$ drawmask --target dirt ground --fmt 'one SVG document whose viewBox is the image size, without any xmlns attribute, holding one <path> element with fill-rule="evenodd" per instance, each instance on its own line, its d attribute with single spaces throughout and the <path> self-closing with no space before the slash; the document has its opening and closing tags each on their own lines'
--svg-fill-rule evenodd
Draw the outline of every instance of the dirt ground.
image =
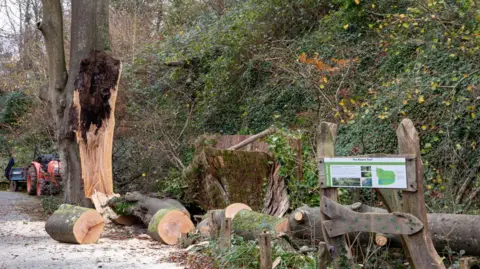
<svg viewBox="0 0 480 269">
<path fill-rule="evenodd" d="M 78 245 L 59 243 L 50 238 L 45 231 L 45 218 L 42 213 L 40 200 L 35 197 L 31 197 L 23 193 L 0 191 L 0 268 L 10 269 L 19 268 L 82 268 L 86 269 L 95 268 L 147 268 L 179 269 L 184 267 L 171 263 L 165 262 L 170 254 L 176 251 L 175 247 L 166 246 L 152 240 L 144 234 L 142 228 L 121 227 L 111 224 L 107 226 L 105 231 L 97 244 L 85 245 Z"/>
</svg>

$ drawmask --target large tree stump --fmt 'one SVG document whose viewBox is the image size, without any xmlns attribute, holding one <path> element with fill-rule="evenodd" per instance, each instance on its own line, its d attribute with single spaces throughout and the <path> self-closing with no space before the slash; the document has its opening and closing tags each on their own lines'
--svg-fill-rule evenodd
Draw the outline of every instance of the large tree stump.
<svg viewBox="0 0 480 269">
<path fill-rule="evenodd" d="M 152 217 L 150 222 L 148 226 L 148 234 L 154 239 L 163 243 L 170 245 L 175 245 L 178 239 L 184 234 L 188 233 L 194 229 L 194 226 L 190 219 L 188 215 L 181 211 L 176 209 L 161 209 Z"/>
<path fill-rule="evenodd" d="M 86 244 L 94 243 L 99 239 L 104 227 L 104 219 L 98 212 L 92 209 L 69 205 L 68 204 L 64 204 L 48 218 L 45 227 L 46 231 L 54 240 L 65 243 Z"/>
<path fill-rule="evenodd" d="M 95 190 L 103 193 L 109 195 L 113 194 L 112 166 L 112 151 L 115 120 L 114 114 L 117 95 L 117 88 L 121 72 L 121 62 L 113 58 L 104 52 L 96 51 L 92 51 L 87 58 L 83 59 L 80 64 L 80 69 L 75 82 L 75 90 L 73 98 L 72 114 L 74 130 L 76 131 L 77 141 L 79 145 L 81 162 L 81 170 L 84 183 L 84 191 L 87 198 L 91 197 Z"/>
<path fill-rule="evenodd" d="M 235 217 L 232 221 L 232 228 L 234 233 L 242 237 L 247 240 L 254 240 L 261 232 L 279 233 L 288 231 L 288 220 L 278 217 L 267 215 L 260 213 L 244 209 L 238 212 Z"/>
</svg>

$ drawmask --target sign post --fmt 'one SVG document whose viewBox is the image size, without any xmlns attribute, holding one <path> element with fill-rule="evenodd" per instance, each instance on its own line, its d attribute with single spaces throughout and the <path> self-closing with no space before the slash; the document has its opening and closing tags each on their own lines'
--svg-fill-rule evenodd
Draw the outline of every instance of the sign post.
<svg viewBox="0 0 480 269">
<path fill-rule="evenodd" d="M 413 268 L 446 268 L 434 248 L 429 234 L 423 190 L 423 169 L 420 155 L 418 134 L 411 120 L 404 118 L 397 130 L 397 135 L 400 155 L 377 155 L 342 157 L 334 157 L 332 139 L 324 139 L 330 123 L 321 122 L 320 129 L 324 131 L 319 136 L 318 149 L 330 149 L 327 153 L 319 151 L 319 182 L 322 190 L 321 211 L 322 227 L 327 244 L 336 251 L 342 251 L 343 240 L 339 241 L 342 235 L 351 232 L 370 232 L 402 235 L 404 248 Z M 336 188 L 371 188 L 378 189 L 390 213 L 357 213 L 337 203 L 337 193 Z M 402 203 L 395 190 L 402 190 Z M 336 257 L 333 257 L 335 267 Z M 351 253 L 347 248 L 346 253 Z"/>
</svg>

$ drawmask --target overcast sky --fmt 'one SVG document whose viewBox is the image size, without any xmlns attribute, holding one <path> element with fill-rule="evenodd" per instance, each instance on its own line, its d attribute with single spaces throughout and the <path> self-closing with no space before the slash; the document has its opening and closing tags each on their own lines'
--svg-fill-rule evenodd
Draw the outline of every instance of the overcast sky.
<svg viewBox="0 0 480 269">
<path fill-rule="evenodd" d="M 0 38 L 1 48 L 4 51 L 14 51 L 17 49 L 12 46 L 15 41 L 15 35 L 18 31 L 20 22 L 18 4 L 16 0 L 0 0 Z"/>
</svg>

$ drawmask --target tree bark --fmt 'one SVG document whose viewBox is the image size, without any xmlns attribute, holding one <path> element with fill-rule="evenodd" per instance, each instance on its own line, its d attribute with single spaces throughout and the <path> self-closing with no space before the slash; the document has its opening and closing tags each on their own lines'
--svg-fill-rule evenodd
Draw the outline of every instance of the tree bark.
<svg viewBox="0 0 480 269">
<path fill-rule="evenodd" d="M 65 243 L 86 244 L 94 243 L 99 239 L 104 227 L 104 222 L 103 218 L 99 213 L 92 209 L 91 209 L 64 204 L 48 218 L 45 227 L 46 231 L 54 240 Z"/>
<path fill-rule="evenodd" d="M 256 212 L 247 210 L 244 209 L 238 212 L 235 217 L 232 221 L 232 229 L 234 233 L 242 237 L 247 240 L 253 240 L 260 234 L 265 231 L 273 233 L 277 233 L 286 232 L 288 229 L 288 221 L 285 219 Z"/>
<path fill-rule="evenodd" d="M 149 225 L 152 218 L 159 210 L 164 209 L 176 209 L 182 212 L 189 217 L 189 213 L 181 203 L 173 199 L 161 199 L 149 197 L 141 194 L 137 192 L 132 192 L 134 193 L 129 193 L 122 198 L 114 198 L 108 201 L 108 205 L 119 215 L 134 216 L 140 219 L 145 225 Z M 119 208 L 122 208 L 122 212 L 119 211 Z"/>
<path fill-rule="evenodd" d="M 148 234 L 154 239 L 163 243 L 170 245 L 175 245 L 177 241 L 183 234 L 188 233 L 194 229 L 194 226 L 190 219 L 188 215 L 181 211 L 176 209 L 162 209 L 156 212 L 152 218 L 148 225 Z"/>
<path fill-rule="evenodd" d="M 64 183 L 65 203 L 75 204 L 90 205 L 84 196 L 79 153 L 74 131 L 75 127 L 72 118 L 75 114 L 72 110 L 73 96 L 75 88 L 75 82 L 80 70 L 80 63 L 94 50 L 108 50 L 110 46 L 109 37 L 108 12 L 109 0 L 77 0 L 72 2 L 71 45 L 69 67 L 70 65 L 68 80 L 66 69 L 63 42 L 63 17 L 61 2 L 57 0 L 43 0 L 43 21 L 37 24 L 45 39 L 48 57 L 49 81 L 49 98 L 55 123 L 55 134 L 62 166 L 62 176 Z"/>
<path fill-rule="evenodd" d="M 43 21 L 37 23 L 37 27 L 42 33 L 44 37 L 47 50 L 48 62 L 48 73 L 49 81 L 48 98 L 50 102 L 55 124 L 55 136 L 62 165 L 61 172 L 65 188 L 64 197 L 65 202 L 71 204 L 87 204 L 81 191 L 80 162 L 78 155 L 74 133 L 70 125 L 70 114 L 68 109 L 71 105 L 73 94 L 73 90 L 66 89 L 67 81 L 67 75 L 63 39 L 63 14 L 61 4 L 59 0 L 43 0 Z"/>
</svg>

